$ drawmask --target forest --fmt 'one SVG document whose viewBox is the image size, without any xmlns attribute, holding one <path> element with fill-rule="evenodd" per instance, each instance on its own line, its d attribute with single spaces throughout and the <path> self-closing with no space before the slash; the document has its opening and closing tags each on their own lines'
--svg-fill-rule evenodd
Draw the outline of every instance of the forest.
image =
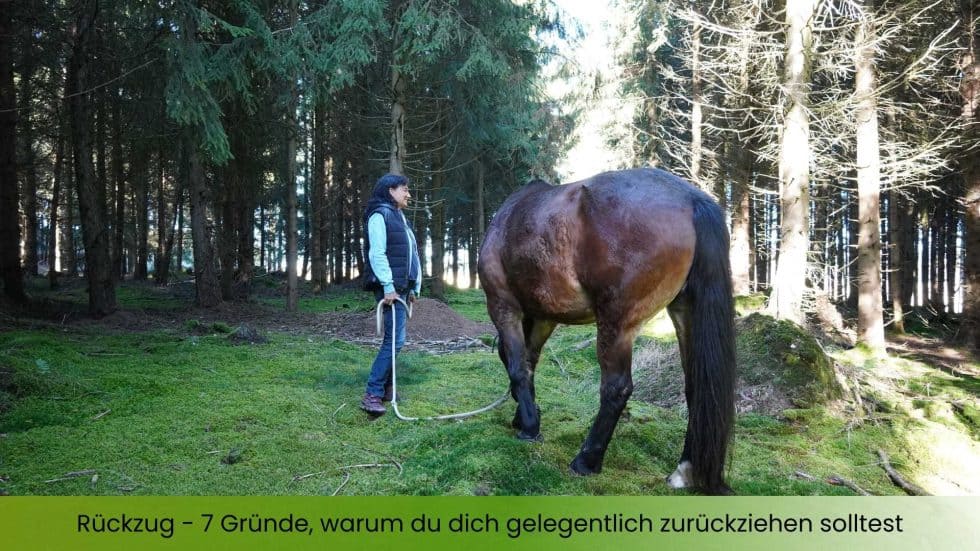
<svg viewBox="0 0 980 551">
<path fill-rule="evenodd" d="M 122 333 L 90 353 L 113 356 L 129 346 L 127 327 L 153 342 L 172 329 L 208 340 L 262 313 L 261 328 L 287 339 L 320 321 L 312 313 L 371 309 L 356 292 L 364 264 L 364 207 L 376 179 L 387 172 L 408 176 L 414 198 L 405 212 L 419 237 L 424 275 L 423 296 L 448 306 L 469 322 L 486 323 L 476 270 L 478 249 L 495 211 L 509 194 L 536 177 L 559 185 L 586 177 L 574 167 L 601 157 L 604 170 L 654 166 L 681 176 L 712 195 L 728 215 L 733 284 L 740 303 L 823 336 L 859 364 L 893 358 L 924 337 L 958 381 L 947 398 L 950 418 L 966 427 L 966 447 L 977 451 L 979 368 L 972 354 L 980 345 L 980 7 L 971 0 L 610 0 L 600 23 L 584 24 L 565 3 L 548 0 L 0 0 L 0 326 L 10 357 L 0 361 L 0 414 L 5 432 L 28 430 L 14 418 L 36 382 L 56 367 L 39 351 L 58 347 L 57 324 L 76 323 L 81 336 L 104 325 Z M 605 49 L 600 67 L 583 63 L 588 34 L 600 28 Z M 563 340 L 586 370 L 585 334 L 571 332 Z M 290 490 L 215 485 L 190 488 L 191 493 Z M 20 363 L 41 369 L 18 387 Z M 759 493 L 800 493 L 808 490 L 778 484 Z M 566 379 L 579 365 L 554 357 Z M 555 492 L 589 492 L 583 486 L 557 486 Z M 151 492 L 183 492 L 146 483 Z M 13 491 L 58 491 L 35 485 Z M 610 491 L 644 492 L 644 485 Z M 436 484 L 434 493 L 460 489 Z"/>
</svg>

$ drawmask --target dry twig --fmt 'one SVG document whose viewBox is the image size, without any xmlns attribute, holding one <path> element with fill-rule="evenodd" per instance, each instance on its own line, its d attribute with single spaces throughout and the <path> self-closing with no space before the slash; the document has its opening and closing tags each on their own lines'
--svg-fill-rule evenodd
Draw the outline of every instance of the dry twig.
<svg viewBox="0 0 980 551">
<path fill-rule="evenodd" d="M 894 469 L 890 463 L 888 455 L 881 448 L 877 452 L 882 466 L 894 484 L 910 495 L 921 496 L 928 496 L 930 494 L 917 485 L 908 482 Z"/>
<path fill-rule="evenodd" d="M 339 487 L 330 495 L 335 496 L 344 488 L 344 487 L 349 481 L 351 477 L 351 475 L 350 471 L 346 471 L 344 480 L 343 481 Z"/>
<path fill-rule="evenodd" d="M 826 479 L 826 482 L 833 485 L 842 485 L 863 496 L 870 496 L 871 494 L 858 486 L 853 482 L 838 475 L 832 475 Z"/>
<path fill-rule="evenodd" d="M 44 481 L 46 483 L 51 483 L 63 481 L 72 479 L 84 476 L 95 475 L 97 471 L 93 469 L 87 469 L 89 470 L 75 471 L 66 473 L 61 477 Z"/>
</svg>

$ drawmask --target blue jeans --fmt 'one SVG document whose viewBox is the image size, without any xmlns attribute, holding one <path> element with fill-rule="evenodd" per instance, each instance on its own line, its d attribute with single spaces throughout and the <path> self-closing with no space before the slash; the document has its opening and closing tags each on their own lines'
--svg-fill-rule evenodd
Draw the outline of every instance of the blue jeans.
<svg viewBox="0 0 980 551">
<path fill-rule="evenodd" d="M 384 306 L 382 310 L 382 316 L 384 323 L 384 337 L 376 358 L 373 363 L 369 376 L 366 389 L 366 393 L 379 397 L 384 396 L 384 387 L 391 377 L 392 357 L 392 340 L 393 336 L 392 323 L 392 306 Z M 395 314 L 397 325 L 397 334 L 394 335 L 396 352 L 400 350 L 404 344 L 406 335 L 406 328 L 407 310 L 401 302 L 394 302 Z"/>
</svg>

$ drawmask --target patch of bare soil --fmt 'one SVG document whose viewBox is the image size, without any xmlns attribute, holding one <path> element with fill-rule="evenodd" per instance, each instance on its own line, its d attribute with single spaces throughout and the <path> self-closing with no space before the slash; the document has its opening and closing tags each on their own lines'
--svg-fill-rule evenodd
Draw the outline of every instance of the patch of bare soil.
<svg viewBox="0 0 980 551">
<path fill-rule="evenodd" d="M 279 332 L 293 334 L 319 335 L 364 344 L 376 344 L 380 339 L 376 335 L 375 311 L 345 312 L 286 312 L 282 308 L 254 302 L 238 301 L 226 301 L 211 309 L 193 307 L 175 310 L 158 310 L 122 309 L 100 319 L 88 317 L 75 304 L 70 308 L 51 305 L 42 312 L 7 312 L 0 320 L 0 324 L 11 328 L 60 327 L 98 328 L 116 332 L 140 332 L 156 330 L 169 330 L 195 332 L 206 331 L 214 324 L 223 324 L 233 329 L 245 324 L 261 332 Z M 413 305 L 413 316 L 408 322 L 406 347 L 422 347 L 437 351 L 445 351 L 482 346 L 481 336 L 495 334 L 493 325 L 474 322 L 462 316 L 443 303 L 432 299 L 421 298 Z"/>
</svg>

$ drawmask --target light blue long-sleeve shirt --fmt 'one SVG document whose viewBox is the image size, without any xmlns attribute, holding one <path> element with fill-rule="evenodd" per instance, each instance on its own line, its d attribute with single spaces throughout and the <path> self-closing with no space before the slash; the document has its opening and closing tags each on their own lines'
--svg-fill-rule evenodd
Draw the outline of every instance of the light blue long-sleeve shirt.
<svg viewBox="0 0 980 551">
<path fill-rule="evenodd" d="M 368 224 L 368 234 L 369 242 L 368 259 L 375 275 L 382 286 L 385 293 L 395 292 L 392 272 L 386 255 L 387 245 L 387 234 L 383 214 L 376 212 L 369 217 Z M 403 213 L 399 212 L 405 225 L 409 250 L 408 258 L 410 263 L 408 270 L 412 269 L 411 263 L 414 263 L 417 256 L 417 247 L 414 237 L 409 229 Z M 414 294 L 420 297 L 421 281 L 421 266 L 419 266 L 419 276 L 415 284 Z"/>
</svg>

